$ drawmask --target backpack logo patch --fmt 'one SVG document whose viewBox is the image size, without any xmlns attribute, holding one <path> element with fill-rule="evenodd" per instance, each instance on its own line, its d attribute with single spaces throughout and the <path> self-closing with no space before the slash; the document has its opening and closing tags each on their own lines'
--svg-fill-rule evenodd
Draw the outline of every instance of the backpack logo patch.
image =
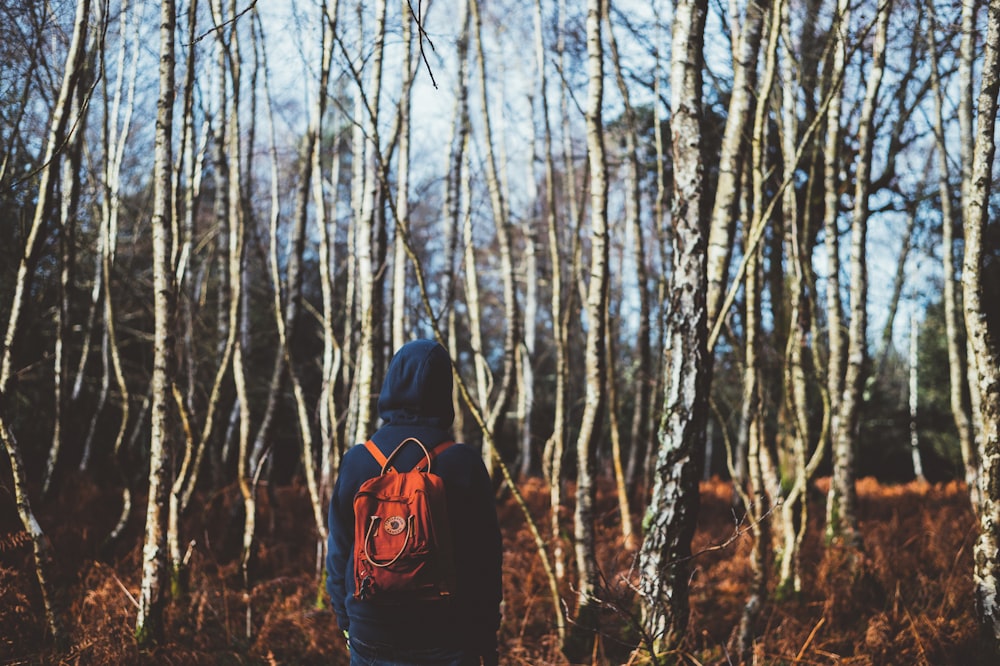
<svg viewBox="0 0 1000 666">
<path fill-rule="evenodd" d="M 397 535 L 403 532 L 406 526 L 406 520 L 401 516 L 391 516 L 384 521 L 383 528 L 388 535 Z"/>
</svg>

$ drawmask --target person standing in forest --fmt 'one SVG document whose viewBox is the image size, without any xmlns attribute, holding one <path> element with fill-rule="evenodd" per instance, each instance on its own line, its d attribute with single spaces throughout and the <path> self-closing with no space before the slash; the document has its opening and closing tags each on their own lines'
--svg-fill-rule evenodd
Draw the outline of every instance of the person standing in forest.
<svg viewBox="0 0 1000 666">
<path fill-rule="evenodd" d="M 414 340 L 403 345 L 391 359 L 377 404 L 382 424 L 368 443 L 355 446 L 344 455 L 329 507 L 329 539 L 327 561 L 327 588 L 338 623 L 347 638 L 352 665 L 422 665 L 451 666 L 494 665 L 498 663 L 497 634 L 500 623 L 502 544 L 491 480 L 478 452 L 464 444 L 449 445 L 454 414 L 451 358 L 442 345 L 430 340 Z M 359 558 L 355 528 L 355 499 L 362 485 L 389 469 L 404 471 L 422 468 L 429 460 L 432 473 L 442 479 L 452 551 L 446 555 L 454 570 L 448 595 L 430 599 L 416 595 L 397 594 L 390 602 L 380 601 L 378 592 L 367 594 L 364 579 L 358 590 L 355 561 L 367 554 L 367 536 Z M 390 522 L 386 521 L 387 532 L 393 533 Z M 421 446 L 409 445 L 415 438 Z"/>
</svg>

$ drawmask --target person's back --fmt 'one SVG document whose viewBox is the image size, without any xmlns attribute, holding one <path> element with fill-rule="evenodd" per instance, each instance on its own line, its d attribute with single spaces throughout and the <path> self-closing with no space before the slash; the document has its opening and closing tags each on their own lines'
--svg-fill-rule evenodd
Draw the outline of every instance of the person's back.
<svg viewBox="0 0 1000 666">
<path fill-rule="evenodd" d="M 362 483 L 382 473 L 381 465 L 363 445 L 355 446 L 344 455 L 330 504 L 327 589 L 340 627 L 348 634 L 353 664 L 472 664 L 497 662 L 496 635 L 500 620 L 502 547 L 491 482 L 478 452 L 461 443 L 444 448 L 433 460 L 433 473 L 443 480 L 454 551 L 454 591 L 446 598 L 431 600 L 417 598 L 379 601 L 376 595 L 359 599 L 353 577 L 355 538 L 354 498 Z M 379 412 L 384 424 L 370 438 L 385 457 L 407 438 L 415 438 L 430 451 L 452 438 L 450 431 L 453 420 L 451 364 L 445 349 L 433 341 L 417 340 L 402 346 L 390 363 L 379 399 Z M 425 455 L 420 446 L 406 446 L 392 459 L 392 467 L 404 472 L 424 463 Z"/>
</svg>

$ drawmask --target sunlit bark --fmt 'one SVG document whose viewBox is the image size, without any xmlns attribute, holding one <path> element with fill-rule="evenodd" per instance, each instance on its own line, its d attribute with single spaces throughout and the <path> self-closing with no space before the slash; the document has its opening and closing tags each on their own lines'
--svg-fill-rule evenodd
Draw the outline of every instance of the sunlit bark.
<svg viewBox="0 0 1000 666">
<path fill-rule="evenodd" d="M 586 304 L 587 332 L 584 355 L 585 399 L 576 442 L 577 483 L 574 517 L 574 541 L 577 571 L 578 602 L 577 617 L 565 641 L 564 650 L 573 662 L 591 653 L 594 634 L 598 630 L 596 614 L 599 607 L 598 573 L 594 523 L 596 452 L 607 402 L 606 379 L 606 329 L 609 285 L 608 266 L 609 255 L 607 162 L 605 155 L 602 106 L 604 101 L 603 80 L 604 75 L 602 29 L 604 9 L 602 0 L 590 0 L 587 7 L 588 94 L 586 111 L 587 141 L 590 183 L 590 212 L 591 216 L 589 278 Z"/>
<path fill-rule="evenodd" d="M 322 3 L 322 66 L 315 117 L 319 120 L 311 158 L 313 162 L 312 185 L 316 208 L 316 219 L 319 241 L 319 267 L 323 308 L 323 346 L 322 377 L 319 414 L 320 426 L 320 467 L 317 484 L 309 485 L 319 540 L 318 568 L 324 560 L 327 533 L 324 518 L 324 505 L 332 488 L 333 478 L 339 462 L 339 444 L 335 385 L 342 361 L 341 349 L 334 332 L 334 319 L 336 315 L 334 304 L 333 245 L 329 232 L 330 218 L 328 214 L 323 178 L 321 140 L 323 133 L 322 120 L 325 114 L 334 41 L 338 25 L 339 1 L 335 0 L 332 4 Z M 334 143 L 334 156 L 330 167 L 331 189 L 335 202 L 339 184 L 340 160 L 340 140 Z M 305 401 L 295 373 L 291 374 L 296 380 L 295 393 L 304 445 L 309 422 L 302 421 Z M 286 337 L 285 348 L 290 358 L 291 350 Z M 307 448 L 304 458 L 311 459 L 312 451 Z M 306 473 L 312 473 L 307 464 Z"/>
<path fill-rule="evenodd" d="M 856 162 L 850 260 L 851 276 L 850 294 L 851 302 L 851 316 L 848 334 L 847 365 L 841 398 L 834 414 L 834 466 L 827 506 L 827 533 L 830 539 L 841 541 L 852 549 L 860 545 L 857 517 L 855 454 L 867 354 L 868 292 L 867 263 L 867 236 L 869 211 L 870 179 L 875 132 L 874 117 L 878 95 L 885 66 L 887 32 L 891 3 L 879 6 L 876 22 L 872 58 L 859 125 L 859 150 Z"/>
<path fill-rule="evenodd" d="M 564 558 L 560 522 L 560 511 L 562 499 L 562 458 L 565 445 L 567 349 L 566 329 L 563 312 L 563 262 L 556 205 L 556 187 L 555 164 L 549 101 L 541 0 L 534 2 L 534 28 L 535 58 L 540 80 L 539 95 L 542 109 L 544 162 L 545 166 L 545 191 L 544 208 L 549 260 L 550 302 L 554 356 L 553 416 L 552 431 L 544 446 L 542 458 L 543 471 L 549 483 L 551 545 L 556 575 L 561 578 L 564 573 L 563 562 Z M 557 47 L 557 53 L 562 54 L 561 43 Z"/>
<path fill-rule="evenodd" d="M 153 252 L 154 301 L 155 323 L 149 484 L 143 552 L 143 569 L 135 636 L 141 645 L 162 639 L 163 633 L 163 614 L 166 598 L 165 590 L 167 562 L 165 509 L 169 490 L 169 462 L 173 445 L 169 425 L 169 395 L 173 372 L 172 356 L 174 308 L 174 280 L 169 262 L 170 240 L 170 180 L 171 176 L 174 84 L 174 49 L 176 12 L 173 0 L 162 0 L 160 16 L 160 83 L 156 127 L 156 147 L 154 167 Z"/>
<path fill-rule="evenodd" d="M 831 30 L 833 36 L 831 73 L 828 78 L 830 102 L 827 112 L 826 133 L 823 150 L 824 158 L 824 189 L 825 193 L 823 231 L 826 256 L 826 295 L 827 335 L 827 391 L 830 399 L 831 441 L 836 435 L 835 416 L 839 409 L 843 385 L 844 345 L 844 318 L 841 293 L 840 270 L 840 245 L 839 234 L 841 148 L 843 105 L 842 77 L 846 67 L 848 46 L 847 35 L 851 21 L 851 6 L 847 0 L 838 0 Z"/>
<path fill-rule="evenodd" d="M 754 104 L 757 63 L 764 26 L 772 0 L 752 0 L 748 4 L 736 42 L 733 57 L 733 82 L 720 154 L 718 160 L 718 182 L 710 220 L 707 263 L 708 279 L 707 311 L 710 323 L 724 315 L 722 308 L 733 245 L 740 183 L 749 132 L 747 126 L 751 119 L 751 110 Z"/>
<path fill-rule="evenodd" d="M 952 416 L 957 430 L 964 468 L 964 474 L 973 507 L 978 511 L 982 499 L 979 475 L 979 462 L 969 414 L 969 407 L 965 391 L 968 376 L 964 346 L 959 344 L 964 335 L 964 321 L 959 318 L 956 290 L 955 244 L 954 231 L 956 220 L 949 176 L 948 152 L 945 137 L 944 115 L 943 110 L 944 102 L 939 70 L 938 49 L 934 30 L 930 28 L 926 31 L 934 109 L 932 117 L 935 137 L 938 175 L 938 191 L 940 199 L 942 223 L 943 297 L 945 313 L 945 326 L 949 368 L 949 398 Z M 931 25 L 936 25 L 937 18 L 932 1 L 927 4 Z"/>
<path fill-rule="evenodd" d="M 697 512 L 701 457 L 701 443 L 706 415 L 706 249 L 707 240 L 702 215 L 703 180 L 704 168 L 701 155 L 702 83 L 703 47 L 707 6 L 706 0 L 680 0 L 676 6 L 673 21 L 670 81 L 671 130 L 673 151 L 674 191 L 672 204 L 673 248 L 673 269 L 670 275 L 669 310 L 663 359 L 664 395 L 652 499 L 643 522 L 646 532 L 639 559 L 639 589 L 643 606 L 644 642 L 654 655 L 675 647 L 685 634 L 689 613 L 688 590 L 691 544 Z"/>
<path fill-rule="evenodd" d="M 974 155 L 964 220 L 965 248 L 962 270 L 963 297 L 971 365 L 974 369 L 980 397 L 979 408 L 982 427 L 979 451 L 982 468 L 982 502 L 979 515 L 979 535 L 974 548 L 974 580 L 977 613 L 987 650 L 995 657 L 1000 656 L 1000 488 L 997 481 L 1000 477 L 1000 349 L 1000 337 L 986 314 L 986 300 L 992 297 L 983 279 L 984 235 L 987 226 L 995 150 L 995 125 L 997 113 L 997 97 L 1000 90 L 1000 3 L 989 4 L 978 108 Z"/>
<path fill-rule="evenodd" d="M 375 33 L 372 49 L 372 72 L 365 88 L 359 87 L 356 93 L 364 98 L 363 104 L 366 151 L 364 158 L 365 169 L 364 190 L 360 219 L 356 223 L 355 245 L 357 256 L 357 289 L 358 327 L 360 338 L 355 358 L 357 363 L 353 379 L 352 396 L 352 417 L 354 425 L 349 442 L 363 442 L 374 426 L 374 387 L 378 385 L 376 378 L 376 347 L 380 346 L 381 312 L 376 312 L 381 301 L 376 292 L 382 270 L 377 263 L 383 216 L 382 209 L 385 193 L 382 180 L 379 176 L 381 143 L 379 127 L 386 27 L 386 0 L 378 0 L 375 4 Z M 354 160 L 361 159 L 356 153 Z"/>
</svg>

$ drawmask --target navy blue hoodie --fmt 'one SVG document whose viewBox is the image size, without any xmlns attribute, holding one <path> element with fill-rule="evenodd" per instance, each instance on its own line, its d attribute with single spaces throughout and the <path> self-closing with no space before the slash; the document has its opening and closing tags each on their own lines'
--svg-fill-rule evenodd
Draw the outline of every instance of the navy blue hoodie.
<svg viewBox="0 0 1000 666">
<path fill-rule="evenodd" d="M 432 471 L 444 479 L 449 518 L 454 541 L 457 582 L 455 593 L 446 601 L 402 603 L 392 605 L 354 598 L 353 562 L 354 522 L 353 499 L 362 482 L 379 474 L 381 468 L 364 446 L 353 446 L 343 457 L 330 504 L 327 589 L 340 627 L 365 644 L 390 644 L 399 648 L 459 648 L 480 655 L 495 654 L 500 617 L 502 545 L 491 481 L 478 452 L 463 443 L 446 448 L 434 461 Z M 431 340 L 416 340 L 403 345 L 391 359 L 378 401 L 379 414 L 384 424 L 370 438 L 388 456 L 403 439 L 415 436 L 429 449 L 450 438 L 453 419 L 451 362 L 445 348 Z M 406 446 L 393 461 L 396 468 L 407 470 L 424 459 L 418 446 Z"/>
</svg>

